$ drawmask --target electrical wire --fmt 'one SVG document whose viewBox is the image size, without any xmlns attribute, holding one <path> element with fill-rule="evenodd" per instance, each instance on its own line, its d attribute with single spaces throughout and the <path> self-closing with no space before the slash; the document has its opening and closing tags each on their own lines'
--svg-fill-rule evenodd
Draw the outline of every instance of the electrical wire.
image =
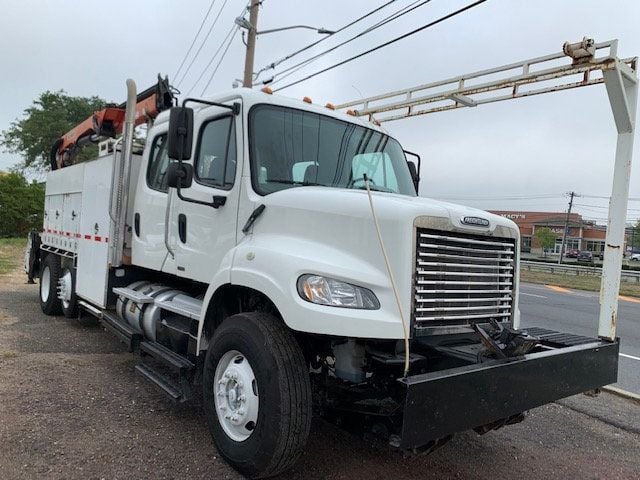
<svg viewBox="0 0 640 480">
<path fill-rule="evenodd" d="M 231 35 L 239 28 L 234 24 L 223 39 L 205 67 L 203 69 L 198 77 L 192 86 L 189 90 L 186 96 L 189 96 L 196 87 L 200 81 L 204 76 L 211 65 L 220 51 L 221 51 Z"/>
<path fill-rule="evenodd" d="M 517 201 L 522 200 L 534 200 L 538 199 L 545 200 L 551 200 L 565 197 L 561 194 L 535 194 L 531 195 L 517 195 L 495 196 L 447 196 L 433 195 L 434 198 L 445 200 L 473 200 L 488 201 L 511 200 Z"/>
<path fill-rule="evenodd" d="M 315 46 L 333 36 L 356 24 L 383 9 L 398 0 L 390 0 L 382 5 L 336 30 L 332 33 L 295 51 L 276 61 L 275 61 L 259 70 L 256 74 L 257 75 L 266 70 L 274 68 L 280 64 Z"/>
<path fill-rule="evenodd" d="M 580 195 L 585 198 L 598 199 L 602 199 L 609 200 L 610 196 L 587 195 L 584 194 Z M 629 197 L 628 200 L 631 201 L 640 201 L 640 197 Z"/>
<path fill-rule="evenodd" d="M 432 0 L 417 0 L 412 3 L 400 9 L 394 13 L 386 17 L 375 24 L 356 35 L 295 65 L 289 67 L 274 75 L 275 80 L 267 83 L 277 83 L 292 75 L 302 68 L 333 51 L 381 27 L 423 6 Z"/>
<path fill-rule="evenodd" d="M 223 47 L 225 43 L 233 33 L 235 37 L 234 28 L 237 33 L 238 28 L 234 23 L 210 59 L 206 66 L 205 66 L 196 80 L 189 90 L 186 96 L 188 96 L 193 91 L 215 59 L 217 55 Z M 239 13 L 238 15 L 242 15 L 242 14 L 249 5 L 248 3 Z M 216 72 L 219 65 L 216 65 L 215 70 Z M 226 48 L 225 51 L 226 54 Z"/>
<path fill-rule="evenodd" d="M 330 66 L 306 76 L 301 79 L 297 80 L 275 90 L 274 91 L 282 90 L 298 84 L 316 76 L 355 60 L 409 37 L 422 31 L 438 24 L 486 2 L 488 0 L 477 0 L 477 1 L 439 18 L 420 27 L 384 43 Z"/>
<path fill-rule="evenodd" d="M 224 0 L 222 5 L 215 18 L 209 28 L 206 35 L 202 41 L 199 48 L 197 50 L 188 66 L 183 74 L 181 79 L 177 83 L 178 87 L 183 82 L 205 44 L 213 30 L 213 29 L 221 15 L 222 12 L 227 4 L 228 0 Z"/>
<path fill-rule="evenodd" d="M 407 326 L 403 311 L 397 286 L 391 268 L 390 263 L 381 234 L 380 229 L 373 202 L 368 178 L 365 173 L 364 177 L 364 181 L 366 188 L 370 207 L 377 235 L 383 256 L 388 275 L 395 298 L 399 312 L 402 325 L 405 352 L 404 373 L 404 377 L 408 376 L 410 364 L 410 351 L 408 326 Z"/>
<path fill-rule="evenodd" d="M 610 206 L 605 206 L 589 204 L 580 204 L 574 203 L 575 206 L 581 207 L 589 209 L 601 209 L 608 210 Z M 627 211 L 639 211 L 640 213 L 640 208 L 627 208 Z"/>
<path fill-rule="evenodd" d="M 211 83 L 220 66 L 228 51 L 230 46 L 234 39 L 239 29 L 240 28 L 236 28 L 220 58 L 214 69 L 205 86 L 201 93 L 202 97 Z"/>
<path fill-rule="evenodd" d="M 202 29 L 212 10 L 216 0 L 212 0 L 208 9 L 195 35 L 191 44 L 188 49 L 173 78 L 177 79 L 178 76 L 194 45 Z"/>
</svg>

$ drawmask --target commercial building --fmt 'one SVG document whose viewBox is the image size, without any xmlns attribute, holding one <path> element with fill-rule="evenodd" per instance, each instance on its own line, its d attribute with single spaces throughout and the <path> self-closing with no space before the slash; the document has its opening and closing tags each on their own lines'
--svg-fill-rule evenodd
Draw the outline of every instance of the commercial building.
<svg viewBox="0 0 640 480">
<path fill-rule="evenodd" d="M 521 249 L 522 253 L 542 254 L 542 249 L 535 237 L 536 230 L 545 227 L 549 228 L 556 235 L 555 246 L 547 252 L 559 254 L 562 242 L 563 233 L 567 216 L 566 212 L 543 212 L 521 211 L 492 211 L 492 213 L 505 217 L 513 221 L 518 225 L 521 235 Z M 565 251 L 572 250 L 590 251 L 597 255 L 604 251 L 606 232 L 606 226 L 597 224 L 592 221 L 584 220 L 580 214 L 572 212 L 569 216 Z"/>
</svg>

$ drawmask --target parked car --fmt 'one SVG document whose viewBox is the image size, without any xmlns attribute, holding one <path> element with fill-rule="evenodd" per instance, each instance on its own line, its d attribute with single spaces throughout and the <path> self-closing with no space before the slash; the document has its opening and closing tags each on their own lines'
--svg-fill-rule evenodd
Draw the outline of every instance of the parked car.
<svg viewBox="0 0 640 480">
<path fill-rule="evenodd" d="M 588 251 L 580 251 L 577 257 L 577 262 L 580 263 L 593 264 L 594 262 L 594 256 L 592 252 Z"/>
<path fill-rule="evenodd" d="M 631 261 L 640 261 L 640 253 L 633 253 L 630 258 Z"/>
<path fill-rule="evenodd" d="M 568 249 L 566 252 L 565 257 L 568 258 L 577 258 L 580 252 L 576 249 Z"/>
</svg>

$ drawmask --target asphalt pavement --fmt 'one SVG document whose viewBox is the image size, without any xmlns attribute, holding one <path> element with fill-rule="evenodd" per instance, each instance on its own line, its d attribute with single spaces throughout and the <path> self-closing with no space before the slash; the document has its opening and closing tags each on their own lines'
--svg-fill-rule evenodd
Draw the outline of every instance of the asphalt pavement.
<svg viewBox="0 0 640 480">
<path fill-rule="evenodd" d="M 599 311 L 599 293 L 579 290 L 574 290 L 553 286 L 522 283 L 521 288 L 520 308 L 522 317 L 522 327 L 537 326 L 559 331 L 594 337 L 597 336 L 597 330 Z M 640 395 L 640 298 L 620 296 L 617 331 L 621 342 L 618 383 L 614 386 Z"/>
<path fill-rule="evenodd" d="M 219 479 L 242 480 L 220 457 L 210 438 L 203 412 L 197 403 L 175 405 L 153 386 L 135 374 L 134 367 L 140 360 L 89 317 L 80 321 L 42 315 L 38 303 L 38 285 L 26 285 L 23 274 L 0 279 L 0 480 L 30 480 L 35 478 L 81 480 L 89 478 L 168 479 L 187 477 L 192 480 Z M 315 417 L 307 448 L 293 469 L 281 475 L 278 480 L 302 479 L 309 480 L 418 480 L 460 478 L 475 480 L 492 480 L 496 478 L 632 480 L 640 477 L 640 403 L 604 392 L 598 396 L 578 395 L 531 410 L 524 422 L 479 436 L 472 431 L 458 433 L 450 442 L 429 456 L 405 456 L 382 443 L 360 438 Z M 523 286 L 523 313 L 537 324 L 561 328 L 555 317 L 574 318 L 576 332 L 595 332 L 595 302 L 541 286 Z M 590 315 L 568 316 L 567 310 L 593 310 Z M 621 333 L 624 342 L 628 322 L 623 310 Z"/>
</svg>

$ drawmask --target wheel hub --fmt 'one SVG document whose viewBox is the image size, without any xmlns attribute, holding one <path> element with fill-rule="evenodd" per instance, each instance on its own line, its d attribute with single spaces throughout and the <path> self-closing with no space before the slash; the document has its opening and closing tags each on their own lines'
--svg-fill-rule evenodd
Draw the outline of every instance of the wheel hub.
<svg viewBox="0 0 640 480">
<path fill-rule="evenodd" d="M 64 307 L 68 308 L 71 300 L 72 288 L 72 279 L 70 270 L 66 269 L 64 273 L 60 278 L 58 284 L 58 297 L 62 302 Z"/>
<path fill-rule="evenodd" d="M 42 272 L 40 280 L 40 293 L 42 302 L 47 302 L 49 297 L 49 293 L 51 278 L 50 280 L 51 272 L 49 266 L 45 266 Z"/>
<path fill-rule="evenodd" d="M 259 403 L 255 375 L 251 366 L 244 355 L 236 351 L 231 351 L 223 355 L 216 369 L 214 390 L 215 394 L 216 412 L 221 426 L 227 435 L 235 441 L 244 441 L 250 436 L 255 428 L 258 415 Z"/>
</svg>

